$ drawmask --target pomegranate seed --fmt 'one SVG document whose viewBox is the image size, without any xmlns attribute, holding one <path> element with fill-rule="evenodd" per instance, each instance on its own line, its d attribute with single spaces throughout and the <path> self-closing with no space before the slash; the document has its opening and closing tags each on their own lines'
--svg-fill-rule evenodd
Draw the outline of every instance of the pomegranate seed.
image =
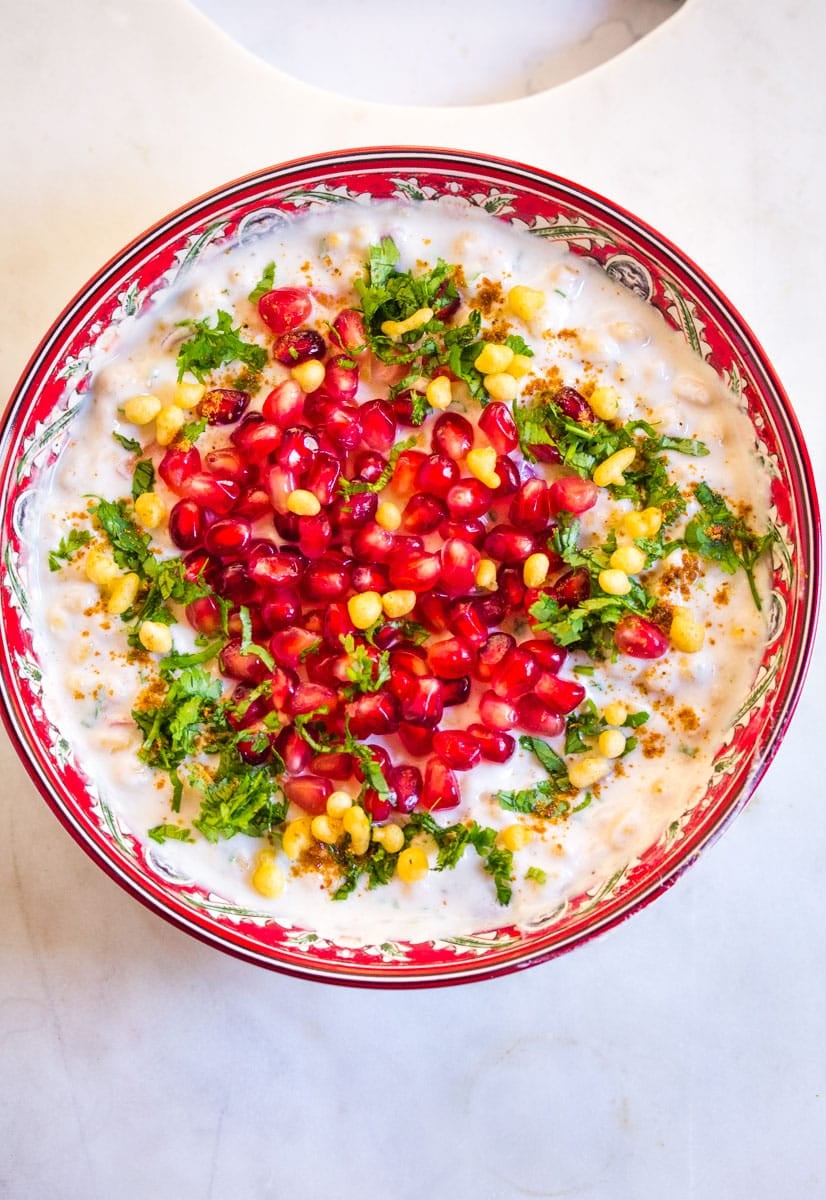
<svg viewBox="0 0 826 1200">
<path fill-rule="evenodd" d="M 399 701 L 387 690 L 357 697 L 345 705 L 347 723 L 351 733 L 356 738 L 363 739 L 373 734 L 382 735 L 394 732 L 398 729 L 400 721 Z"/>
<path fill-rule="evenodd" d="M 569 607 L 574 607 L 590 597 L 591 591 L 590 575 L 586 567 L 577 567 L 571 569 L 556 579 L 552 585 L 544 590 L 561 605 Z"/>
<path fill-rule="evenodd" d="M 274 424 L 283 430 L 301 423 L 304 416 L 305 402 L 305 396 L 297 381 L 292 379 L 288 379 L 283 381 L 270 391 L 263 403 L 262 414 L 265 420 Z"/>
<path fill-rule="evenodd" d="M 489 636 L 485 642 L 478 650 L 479 666 L 490 669 L 497 667 L 502 661 L 516 646 L 515 639 L 509 634 L 500 631 Z M 487 674 L 484 678 L 490 678 Z"/>
<path fill-rule="evenodd" d="M 596 420 L 595 414 L 586 400 L 577 390 L 571 387 L 562 387 L 553 394 L 553 401 L 566 416 L 580 424 L 593 424 Z"/>
<path fill-rule="evenodd" d="M 462 520 L 480 517 L 489 511 L 494 499 L 494 492 L 479 480 L 472 478 L 465 478 L 453 484 L 449 489 L 446 495 L 446 501 L 452 520 Z"/>
<path fill-rule="evenodd" d="M 284 433 L 280 426 L 263 418 L 260 413 L 249 413 L 231 434 L 231 441 L 243 455 L 247 463 L 256 464 L 262 462 L 279 448 Z M 238 478 L 240 482 L 246 482 L 245 475 L 231 475 L 228 470 L 218 470 L 214 472 L 225 477 Z M 207 468 L 213 470 L 211 461 L 213 455 L 230 452 L 213 451 L 207 457 Z"/>
<path fill-rule="evenodd" d="M 347 354 L 334 356 L 326 364 L 323 388 L 335 401 L 350 401 L 355 397 L 359 383 L 359 373 L 356 362 Z"/>
<path fill-rule="evenodd" d="M 366 346 L 366 335 L 361 312 L 351 309 L 344 309 L 337 316 L 332 325 L 333 338 L 345 351 L 358 352 Z"/>
<path fill-rule="evenodd" d="M 281 629 L 272 635 L 269 641 L 269 649 L 276 663 L 282 666 L 298 667 L 311 652 L 321 644 L 317 635 L 299 626 L 290 626 Z"/>
<path fill-rule="evenodd" d="M 333 790 L 331 780 L 311 775 L 299 775 L 285 779 L 283 785 L 285 794 L 288 800 L 311 815 L 319 815 L 325 812 L 327 799 Z"/>
<path fill-rule="evenodd" d="M 405 450 L 399 455 L 394 468 L 393 481 L 393 486 L 400 494 L 404 495 L 412 491 L 416 483 L 418 472 L 426 457 L 423 452 L 414 450 Z"/>
<path fill-rule="evenodd" d="M 458 705 L 465 702 L 469 696 L 471 688 L 471 680 L 470 676 L 460 676 L 462 677 L 443 681 L 443 701 L 444 707 L 449 707 Z"/>
<path fill-rule="evenodd" d="M 299 680 L 295 671 L 290 668 L 283 668 L 277 665 L 272 672 L 270 679 L 270 707 L 275 711 L 283 711 L 287 709 L 292 696 L 299 686 Z"/>
<path fill-rule="evenodd" d="M 248 766 L 259 766 L 272 760 L 272 740 L 273 736 L 265 727 L 251 732 L 246 736 L 238 739 L 236 746 L 239 756 Z"/>
<path fill-rule="evenodd" d="M 206 419 L 209 425 L 222 425 L 231 424 L 240 419 L 250 402 L 250 395 L 244 390 L 217 388 L 208 390 L 201 399 L 198 406 L 198 412 L 201 417 Z"/>
<path fill-rule="evenodd" d="M 418 491 L 409 499 L 402 513 L 402 528 L 409 532 L 424 534 L 434 531 L 447 517 L 447 509 L 442 501 L 433 496 Z"/>
<path fill-rule="evenodd" d="M 392 668 L 399 668 L 414 676 L 422 677 L 429 674 L 427 656 L 426 652 L 420 647 L 400 647 L 393 650 L 388 658 Z"/>
<path fill-rule="evenodd" d="M 286 542 L 297 542 L 299 538 L 299 517 L 292 513 L 275 510 L 272 514 L 273 524 L 276 531 L 281 539 Z"/>
<path fill-rule="evenodd" d="M 397 537 L 396 541 L 399 550 L 390 563 L 390 578 L 394 588 L 411 590 L 421 592 L 431 589 L 439 581 L 441 574 L 441 561 L 439 555 L 423 551 L 410 550 L 400 546 L 402 539 Z"/>
<path fill-rule="evenodd" d="M 518 432 L 511 412 L 506 404 L 498 401 L 493 401 L 484 408 L 479 418 L 478 425 L 490 443 L 500 455 L 507 455 L 519 445 Z"/>
<path fill-rule="evenodd" d="M 220 607 L 213 596 L 204 596 L 196 599 L 186 606 L 185 614 L 188 622 L 197 632 L 211 636 L 217 634 L 222 626 L 222 615 Z"/>
<path fill-rule="evenodd" d="M 434 733 L 433 744 L 433 749 L 450 767 L 456 770 L 469 770 L 481 760 L 481 748 L 479 742 L 469 733 L 456 730 L 440 731 Z"/>
<path fill-rule="evenodd" d="M 338 706 L 338 695 L 334 689 L 314 682 L 299 683 L 288 703 L 291 716 L 305 715 L 323 708 L 328 714 L 334 712 Z"/>
<path fill-rule="evenodd" d="M 307 564 L 299 555 L 285 551 L 280 551 L 273 554 L 262 549 L 257 549 L 250 554 L 248 565 L 249 577 L 257 584 L 266 588 L 295 584 L 300 582 Z"/>
<path fill-rule="evenodd" d="M 530 533 L 520 531 L 512 526 L 503 524 L 496 526 L 488 532 L 484 544 L 484 551 L 490 557 L 505 563 L 522 562 L 532 553 L 536 550 L 536 541 Z"/>
<path fill-rule="evenodd" d="M 257 599 L 257 589 L 254 583 L 249 578 L 244 564 L 239 562 L 226 563 L 218 569 L 213 581 L 214 590 L 221 596 L 237 605 L 250 605 Z"/>
<path fill-rule="evenodd" d="M 333 443 L 342 450 L 351 451 L 358 446 L 362 438 L 362 424 L 360 410 L 353 404 L 346 402 L 338 402 L 331 407 L 325 416 L 324 425 L 324 430 Z"/>
<path fill-rule="evenodd" d="M 245 683 L 255 685 L 264 681 L 269 676 L 269 670 L 263 661 L 254 654 L 244 654 L 241 650 L 241 638 L 232 638 L 222 649 L 219 656 L 219 663 L 222 673 L 230 677 Z"/>
<path fill-rule="evenodd" d="M 389 589 L 389 574 L 386 568 L 380 565 L 358 564 L 352 570 L 352 586 L 354 591 L 358 593 L 372 591 L 383 593 Z"/>
<path fill-rule="evenodd" d="M 272 590 L 260 606 L 260 618 L 265 628 L 270 632 L 293 625 L 301 617 L 301 598 L 295 589 L 288 586 L 282 586 Z"/>
<path fill-rule="evenodd" d="M 497 593 L 504 602 L 508 611 L 514 611 L 522 608 L 526 593 L 522 570 L 514 566 L 501 566 L 497 572 Z"/>
<path fill-rule="evenodd" d="M 399 739 L 407 753 L 417 757 L 422 757 L 431 752 L 434 733 L 434 728 L 415 724 L 410 722 L 402 722 L 398 730 Z"/>
<path fill-rule="evenodd" d="M 279 466 L 287 472 L 291 473 L 296 481 L 308 471 L 320 449 L 318 440 L 312 431 L 302 426 L 294 426 L 284 431 L 282 441 L 276 455 L 276 460 Z"/>
<path fill-rule="evenodd" d="M 419 465 L 416 475 L 416 487 L 426 493 L 434 495 L 444 499 L 452 486 L 459 478 L 459 469 L 455 461 L 442 454 L 433 453 L 425 457 L 424 461 Z"/>
<path fill-rule="evenodd" d="M 438 642 L 433 642 L 428 646 L 427 653 L 428 662 L 434 675 L 441 679 L 453 679 L 467 675 L 475 662 L 475 656 L 469 647 L 457 637 L 451 637 Z"/>
<path fill-rule="evenodd" d="M 387 465 L 387 460 L 376 451 L 360 451 L 353 459 L 353 472 L 352 479 L 374 484 L 382 476 Z"/>
<path fill-rule="evenodd" d="M 189 582 L 204 581 L 211 585 L 217 576 L 218 566 L 204 550 L 198 549 L 191 552 L 184 557 L 183 564 L 184 578 Z"/>
<path fill-rule="evenodd" d="M 374 823 L 379 823 L 385 820 L 390 816 L 391 806 L 389 798 L 382 796 L 373 788 L 368 787 L 363 790 L 361 798 L 361 804 L 371 817 Z"/>
<path fill-rule="evenodd" d="M 168 528 L 170 537 L 175 546 L 184 550 L 192 549 L 202 543 L 206 527 L 205 514 L 203 509 L 190 500 L 179 500 L 171 509 L 168 520 Z"/>
<path fill-rule="evenodd" d="M 341 472 L 341 465 L 336 457 L 321 451 L 315 459 L 306 474 L 305 483 L 306 488 L 313 493 L 324 507 L 329 506 L 333 499 Z"/>
<path fill-rule="evenodd" d="M 388 751 L 383 747 L 379 745 L 371 744 L 369 748 L 374 762 L 377 763 L 383 774 L 387 772 L 391 765 L 391 760 Z M 357 759 L 354 770 L 355 778 L 360 782 L 366 782 L 363 765 L 360 759 Z"/>
<path fill-rule="evenodd" d="M 394 534 L 372 521 L 354 530 L 351 539 L 351 548 L 355 557 L 364 562 L 387 562 L 393 554 L 396 538 Z"/>
<path fill-rule="evenodd" d="M 324 685 L 339 690 L 341 684 L 348 681 L 340 661 L 344 656 L 336 654 L 326 654 L 322 652 L 309 656 L 305 664 L 308 677 L 312 682 Z"/>
<path fill-rule="evenodd" d="M 166 451 L 158 467 L 159 474 L 168 487 L 176 494 L 180 496 L 185 496 L 187 486 L 192 477 L 201 472 L 202 466 L 200 452 L 193 446 L 188 449 L 171 448 Z"/>
<path fill-rule="evenodd" d="M 488 628 L 500 625 L 506 614 L 506 607 L 504 599 L 496 593 L 490 595 L 477 597 L 471 602 L 481 618 Z"/>
<path fill-rule="evenodd" d="M 413 420 L 414 401 L 419 394 L 408 388 L 397 393 L 392 400 L 395 420 L 399 424 L 406 427 L 415 427 L 421 423 Z"/>
<path fill-rule="evenodd" d="M 339 601 L 335 601 L 325 607 L 321 621 L 321 632 L 325 642 L 337 652 L 340 652 L 343 638 L 356 633 L 355 627 L 350 618 L 346 603 Z"/>
<path fill-rule="evenodd" d="M 362 426 L 362 440 L 371 450 L 387 452 L 395 442 L 396 426 L 396 420 L 392 404 L 382 399 L 374 399 L 362 405 L 360 410 Z"/>
<path fill-rule="evenodd" d="M 539 443 L 530 443 L 527 447 L 529 451 L 538 462 L 542 462 L 557 465 L 562 462 L 562 457 L 561 453 L 555 444 Z"/>
<path fill-rule="evenodd" d="M 272 353 L 276 361 L 288 367 L 292 367 L 313 359 L 321 359 L 325 357 L 327 347 L 322 336 L 314 330 L 291 330 L 277 337 L 273 344 Z"/>
<path fill-rule="evenodd" d="M 432 727 L 437 726 L 442 718 L 443 712 L 442 686 L 440 681 L 432 676 L 423 676 L 416 679 L 416 686 L 414 694 L 401 702 L 401 712 L 404 720 L 416 724 Z"/>
<path fill-rule="evenodd" d="M 443 809 L 453 808 L 459 805 L 461 800 L 461 792 L 454 772 L 444 760 L 435 756 L 427 760 L 420 807 L 430 812 Z"/>
<path fill-rule="evenodd" d="M 418 621 L 433 632 L 442 632 L 448 629 L 450 624 L 450 605 L 447 597 L 442 594 L 430 591 L 419 595 L 414 613 L 414 619 Z"/>
<path fill-rule="evenodd" d="M 621 619 L 614 631 L 614 642 L 619 652 L 632 657 L 650 659 L 658 658 L 665 654 L 669 644 L 667 636 L 655 625 L 645 618 L 634 614 L 629 614 Z"/>
<path fill-rule="evenodd" d="M 545 671 L 556 674 L 564 662 L 567 655 L 565 650 L 549 639 L 528 639 L 520 644 L 520 648 L 529 651 L 537 660 Z"/>
<path fill-rule="evenodd" d="M 350 589 L 351 575 L 349 568 L 339 559 L 329 556 L 323 556 L 313 560 L 308 566 L 302 580 L 302 592 L 310 600 L 337 600 L 345 596 Z"/>
<path fill-rule="evenodd" d="M 225 479 L 231 479 L 242 484 L 249 482 L 252 474 L 249 466 L 237 449 L 229 446 L 212 449 L 205 455 L 204 466 L 209 473 Z M 257 414 L 252 414 L 253 418 L 257 418 Z"/>
<path fill-rule="evenodd" d="M 514 647 L 507 652 L 499 662 L 492 667 L 490 676 L 492 688 L 497 695 L 509 701 L 515 701 L 521 696 L 534 689 L 536 683 L 541 675 L 541 669 L 536 659 L 528 652 L 518 647 Z"/>
<path fill-rule="evenodd" d="M 353 774 L 355 759 L 351 754 L 344 752 L 331 752 L 314 755 L 310 762 L 310 768 L 312 772 L 323 777 L 332 779 L 336 781 L 343 781 L 349 779 Z"/>
<path fill-rule="evenodd" d="M 311 295 L 306 288 L 282 287 L 264 293 L 258 300 L 258 311 L 262 320 L 274 334 L 281 335 L 295 329 L 309 318 L 312 307 Z"/>
<path fill-rule="evenodd" d="M 205 545 L 210 554 L 220 558 L 234 557 L 242 554 L 249 544 L 252 537 L 252 531 L 249 522 L 242 518 L 233 516 L 216 521 L 207 530 L 205 536 Z"/>
<path fill-rule="evenodd" d="M 307 558 L 313 559 L 321 557 L 327 550 L 332 539 L 332 530 L 330 520 L 326 513 L 323 511 L 314 516 L 302 516 L 297 518 L 298 540 L 301 553 Z"/>
<path fill-rule="evenodd" d="M 550 519 L 549 487 L 543 478 L 529 478 L 522 483 L 513 497 L 509 511 L 509 518 L 512 525 L 521 529 L 538 532 L 546 528 Z"/>
<path fill-rule="evenodd" d="M 536 694 L 548 708 L 559 714 L 566 715 L 575 709 L 585 700 L 586 690 L 578 681 L 561 679 L 555 674 L 547 672 L 541 674 L 535 685 L 534 690 Z"/>
<path fill-rule="evenodd" d="M 473 426 L 466 418 L 456 413 L 444 413 L 437 418 L 432 428 L 431 441 L 433 450 L 439 454 L 455 461 L 462 459 L 473 446 L 474 436 Z"/>
<path fill-rule="evenodd" d="M 449 622 L 444 626 L 452 628 L 455 633 L 473 646 L 478 647 L 487 641 L 489 634 L 487 625 L 480 615 L 477 605 L 472 602 L 463 601 L 453 605 L 450 611 Z"/>
<path fill-rule="evenodd" d="M 393 807 L 398 811 L 404 813 L 413 812 L 421 797 L 423 786 L 422 772 L 413 764 L 403 764 L 388 768 L 386 775 L 387 781 L 395 796 Z"/>
<path fill-rule="evenodd" d="M 201 507 L 222 515 L 228 513 L 240 496 L 241 488 L 236 481 L 220 479 L 205 472 L 200 472 L 190 477 L 185 485 L 185 496 Z"/>
<path fill-rule="evenodd" d="M 482 758 L 488 761 L 502 763 L 508 761 L 515 751 L 516 745 L 515 740 L 510 734 L 478 724 L 471 724 L 466 731 L 473 736 L 479 744 Z"/>
<path fill-rule="evenodd" d="M 331 520 L 336 528 L 349 530 L 356 529 L 372 521 L 375 515 L 378 505 L 378 495 L 374 492 L 355 492 L 348 497 L 338 496 L 333 502 L 329 510 Z"/>
<path fill-rule="evenodd" d="M 304 399 L 304 421 L 314 426 L 317 432 L 322 428 L 329 412 L 339 403 L 330 396 L 323 387 L 306 395 Z"/>
<path fill-rule="evenodd" d="M 273 510 L 268 493 L 260 487 L 254 486 L 243 491 L 233 507 L 233 512 L 238 515 L 246 517 L 249 521 L 254 522 L 267 515 Z"/>
<path fill-rule="evenodd" d="M 594 506 L 598 497 L 598 487 L 593 481 L 576 476 L 568 476 L 556 480 L 550 485 L 549 496 L 551 511 L 555 513 L 566 511 L 576 515 L 582 514 Z"/>
<path fill-rule="evenodd" d="M 481 547 L 487 532 L 486 527 L 482 521 L 474 518 L 462 520 L 444 520 L 438 528 L 439 535 L 446 541 L 450 538 L 457 537 L 469 542 L 474 546 Z"/>
<path fill-rule="evenodd" d="M 442 586 L 450 595 L 459 595 L 468 593 L 475 587 L 476 571 L 481 559 L 481 551 L 469 542 L 459 538 L 450 538 L 444 544 L 441 551 L 442 567 Z"/>
<path fill-rule="evenodd" d="M 287 772 L 293 775 L 299 775 L 307 769 L 312 756 L 311 749 L 304 739 L 290 725 L 280 731 L 276 738 L 275 748 L 285 765 Z"/>
<path fill-rule="evenodd" d="M 525 695 L 517 702 L 517 725 L 529 733 L 542 735 L 549 738 L 557 737 L 564 731 L 565 725 L 564 719 L 559 713 L 551 711 L 537 695 Z"/>
<path fill-rule="evenodd" d="M 520 474 L 516 465 L 508 455 L 499 455 L 496 460 L 495 471 L 499 478 L 500 482 L 494 494 L 497 499 L 512 495 L 518 490 L 521 480 Z"/>
<path fill-rule="evenodd" d="M 390 670 L 389 688 L 399 701 L 403 703 L 412 699 L 417 693 L 416 677 L 408 671 L 396 665 L 391 665 Z"/>
</svg>

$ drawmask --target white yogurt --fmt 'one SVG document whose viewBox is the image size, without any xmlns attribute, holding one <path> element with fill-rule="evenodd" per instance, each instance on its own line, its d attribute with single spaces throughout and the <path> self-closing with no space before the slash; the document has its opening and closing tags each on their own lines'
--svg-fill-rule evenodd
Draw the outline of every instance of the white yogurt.
<svg viewBox="0 0 826 1200">
<path fill-rule="evenodd" d="M 28 576 L 49 714 L 120 821 L 143 841 L 147 829 L 170 819 L 170 786 L 137 759 L 141 739 L 130 714 L 147 669 L 126 659 L 122 622 L 94 613 L 99 591 L 83 575 L 82 558 L 55 575 L 46 569 L 46 551 L 81 520 L 89 492 L 111 499 L 129 495 L 132 465 L 111 431 L 140 439 L 157 463 L 164 451 L 117 415 L 125 399 L 149 391 L 167 400 L 176 379 L 177 321 L 205 318 L 224 308 L 263 346 L 271 340 L 247 296 L 269 261 L 276 261 L 276 286 L 311 286 L 316 298 L 312 321 L 320 327 L 356 299 L 350 281 L 362 272 L 368 246 L 389 234 L 401 250 L 400 270 L 440 258 L 463 265 L 470 300 L 483 280 L 541 289 L 548 303 L 528 327 L 510 319 L 535 350 L 534 373 L 542 377 L 556 367 L 565 385 L 611 384 L 620 395 L 620 419 L 645 418 L 672 435 L 700 438 L 711 452 L 702 460 L 670 453 L 671 473 L 682 487 L 702 479 L 734 503 L 748 499 L 754 528 L 765 528 L 769 487 L 756 457 L 751 427 L 734 396 L 656 312 L 584 259 L 471 210 L 452 212 L 438 205 L 376 205 L 305 217 L 247 246 L 208 252 L 175 292 L 140 317 L 125 320 L 95 373 L 93 390 L 30 520 L 31 544 L 44 548 Z M 589 806 L 562 823 L 546 825 L 516 857 L 513 902 L 504 910 L 472 850 L 454 871 L 432 872 L 413 886 L 398 882 L 333 903 L 320 878 L 296 873 L 278 900 L 267 901 L 252 891 L 249 875 L 260 843 L 242 836 L 213 846 L 196 833 L 194 844 L 171 842 L 152 849 L 157 862 L 234 903 L 353 944 L 465 934 L 506 923 L 529 927 L 585 891 L 597 889 L 658 839 L 704 792 L 712 759 L 756 672 L 767 630 L 742 573 L 732 577 L 707 564 L 684 598 L 676 583 L 671 599 L 687 605 L 706 630 L 704 649 L 692 655 L 672 652 L 653 662 L 621 657 L 580 678 L 600 710 L 613 699 L 652 714 L 636 751 L 621 760 Z M 495 792 L 529 786 L 545 776 L 534 757 L 519 749 L 509 762 L 459 773 L 464 804 L 441 816 L 445 824 L 469 818 L 500 829 L 519 819 L 499 808 Z M 601 541 L 616 505 L 604 490 L 583 523 Z M 251 407 L 255 410 L 288 369 L 271 364 Z M 187 823 L 198 814 L 198 795 L 186 790 L 181 815 Z M 181 623 L 173 628 L 176 650 L 192 648 L 192 632 Z M 455 708 L 446 710 L 444 727 L 479 719 Z M 532 865 L 547 873 L 544 885 L 524 878 Z M 162 532 L 152 536 L 163 553 L 177 553 Z M 199 449 L 226 437 L 221 429 L 204 434 Z M 566 678 L 584 657 L 573 653 L 561 670 Z M 380 394 L 376 384 L 362 383 L 359 400 Z M 395 762 L 408 757 L 388 738 Z M 157 489 L 171 506 L 175 500 L 159 480 Z"/>
</svg>

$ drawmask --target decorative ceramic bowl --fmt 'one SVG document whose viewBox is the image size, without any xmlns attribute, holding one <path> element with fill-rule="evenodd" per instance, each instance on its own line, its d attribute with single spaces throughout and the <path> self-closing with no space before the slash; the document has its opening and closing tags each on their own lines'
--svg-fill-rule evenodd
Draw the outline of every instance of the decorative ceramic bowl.
<svg viewBox="0 0 826 1200">
<path fill-rule="evenodd" d="M 0 587 L 3 638 L 0 667 L 6 729 L 36 785 L 61 822 L 99 865 L 129 892 L 166 919 L 213 946 L 259 964 L 317 981 L 390 986 L 446 984 L 488 977 L 549 959 L 620 922 L 667 888 L 744 806 L 777 749 L 798 700 L 813 640 L 819 586 L 818 521 L 812 473 L 793 413 L 765 355 L 738 313 L 700 270 L 662 236 L 622 209 L 577 185 L 529 167 L 478 155 L 443 150 L 382 148 L 342 152 L 274 167 L 227 185 L 171 215 L 137 239 L 99 272 L 60 316 L 33 356 L 6 411 L 0 446 L 0 532 L 4 570 Z M 172 283 L 208 245 L 246 237 L 292 214 L 377 198 L 393 198 L 412 204 L 444 196 L 457 197 L 541 238 L 551 238 L 600 264 L 608 274 L 654 305 L 744 401 L 771 478 L 771 519 L 777 534 L 772 566 L 771 632 L 754 686 L 720 747 L 704 797 L 670 826 L 665 835 L 594 892 L 578 896 L 528 933 L 504 924 L 465 936 L 414 943 L 396 941 L 353 949 L 322 939 L 313 930 L 283 926 L 264 913 L 244 909 L 201 887 L 175 880 L 113 812 L 59 731 L 47 720 L 25 586 L 25 550 L 21 533 L 26 505 L 53 465 L 62 435 L 89 393 L 92 350 L 103 347 L 113 328 Z"/>
</svg>

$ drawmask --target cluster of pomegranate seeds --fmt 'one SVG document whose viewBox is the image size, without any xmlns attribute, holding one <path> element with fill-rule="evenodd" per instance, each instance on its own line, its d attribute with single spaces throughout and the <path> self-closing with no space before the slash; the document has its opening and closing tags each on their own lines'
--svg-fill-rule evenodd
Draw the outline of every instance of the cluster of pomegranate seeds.
<svg viewBox="0 0 826 1200">
<path fill-rule="evenodd" d="M 279 755 L 286 767 L 285 794 L 308 813 L 321 813 L 335 783 L 365 779 L 364 744 L 376 736 L 368 754 L 388 784 L 389 794 L 366 785 L 362 803 L 378 823 L 396 812 L 449 809 L 460 804 L 459 774 L 485 761 L 504 764 L 515 752 L 514 731 L 555 738 L 586 693 L 577 681 L 559 677 L 567 653 L 540 632 L 519 641 L 509 629 L 523 629 L 530 605 L 543 592 L 563 606 L 577 605 L 591 593 L 588 570 L 567 568 L 551 547 L 558 512 L 585 513 L 597 500 L 597 487 L 575 475 L 548 484 L 518 453 L 518 434 L 508 405 L 494 400 L 482 410 L 477 424 L 450 410 L 430 420 L 430 449 L 396 446 L 406 421 L 404 404 L 382 398 L 356 399 L 366 338 L 359 312 L 340 311 L 326 336 L 304 325 L 313 309 L 309 291 L 293 287 L 270 290 L 258 302 L 261 317 L 274 336 L 272 357 L 290 367 L 316 360 L 325 370 L 319 387 L 306 394 L 292 377 L 272 388 L 258 413 L 249 411 L 247 393 L 215 388 L 204 397 L 202 413 L 213 426 L 233 425 L 227 441 L 204 454 L 186 443 L 166 449 L 158 473 L 178 499 L 169 515 L 169 537 L 184 554 L 187 577 L 203 577 L 214 593 L 188 606 L 187 619 L 202 634 L 213 635 L 222 628 L 221 600 L 229 604 L 229 639 L 219 655 L 220 671 L 235 684 L 240 755 L 253 766 Z M 626 617 L 618 632 L 619 648 L 643 658 L 662 653 L 662 634 L 642 618 Z M 540 590 L 525 586 L 524 561 L 538 552 L 547 556 L 551 572 Z M 576 421 L 593 420 L 586 401 L 572 389 L 561 389 L 555 400 Z M 495 471 L 480 478 L 467 467 L 470 451 L 487 447 L 496 452 Z M 355 619 L 360 595 L 382 614 L 367 630 Z M 484 559 L 490 574 L 485 588 L 476 583 Z M 397 520 L 379 513 L 379 501 L 389 502 Z M 281 721 L 277 733 L 265 719 L 276 711 Z M 551 447 L 536 447 L 538 458 L 547 457 Z M 393 619 L 401 595 L 404 616 Z"/>
</svg>

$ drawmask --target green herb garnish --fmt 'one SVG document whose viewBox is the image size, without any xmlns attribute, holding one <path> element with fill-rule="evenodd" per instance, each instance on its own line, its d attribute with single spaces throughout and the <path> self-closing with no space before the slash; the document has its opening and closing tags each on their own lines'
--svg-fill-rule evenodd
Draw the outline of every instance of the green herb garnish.
<svg viewBox="0 0 826 1200">
<path fill-rule="evenodd" d="M 262 276 L 253 289 L 248 295 L 248 299 L 255 304 L 264 295 L 273 289 L 275 276 L 276 266 L 275 262 L 270 262 L 264 269 Z"/>
<path fill-rule="evenodd" d="M 61 539 L 56 550 L 49 552 L 48 561 L 50 571 L 55 572 L 61 569 L 64 563 L 69 563 L 77 552 L 91 541 L 92 535 L 87 531 L 73 529 Z"/>
<path fill-rule="evenodd" d="M 214 325 L 210 325 L 209 319 L 180 321 L 179 325 L 188 327 L 193 331 L 180 346 L 177 357 L 178 375 L 180 381 L 188 371 L 204 383 L 208 373 L 224 365 L 240 362 L 256 373 L 267 363 L 267 352 L 264 347 L 245 341 L 240 337 L 241 327 L 233 327 L 231 315 L 223 310 L 218 310 Z"/>
<path fill-rule="evenodd" d="M 774 533 L 759 535 L 748 528 L 746 522 L 731 511 L 721 495 L 703 482 L 695 486 L 695 497 L 700 506 L 700 512 L 690 520 L 685 530 L 684 539 L 686 547 L 706 559 L 718 563 L 725 572 L 733 575 L 740 567 L 745 571 L 753 599 L 758 611 L 762 607 L 754 576 L 754 569 L 758 560 L 774 541 Z"/>
</svg>

